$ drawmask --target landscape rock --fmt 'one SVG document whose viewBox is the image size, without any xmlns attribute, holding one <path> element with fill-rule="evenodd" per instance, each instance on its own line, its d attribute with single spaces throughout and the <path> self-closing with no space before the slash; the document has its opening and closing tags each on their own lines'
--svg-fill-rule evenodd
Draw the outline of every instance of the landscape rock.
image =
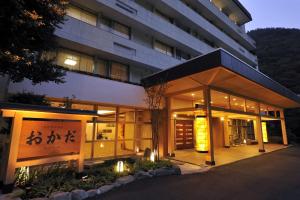
<svg viewBox="0 0 300 200">
<path fill-rule="evenodd" d="M 105 185 L 101 187 L 98 189 L 102 192 L 100 193 L 105 193 L 113 189 L 114 187 L 114 185 Z"/>
<path fill-rule="evenodd" d="M 88 197 L 94 197 L 102 193 L 101 192 L 99 189 L 92 189 L 87 191 Z"/>
<path fill-rule="evenodd" d="M 122 177 L 121 177 L 116 180 L 116 183 L 120 183 L 119 184 L 123 185 L 133 182 L 135 180 L 134 176 L 130 175 Z"/>
<path fill-rule="evenodd" d="M 179 166 L 173 166 L 172 168 L 174 176 L 175 175 L 181 175 L 181 170 Z"/>
<path fill-rule="evenodd" d="M 82 200 L 88 198 L 88 194 L 85 190 L 77 189 L 75 191 L 74 189 L 71 193 L 72 200 Z"/>
<path fill-rule="evenodd" d="M 121 185 L 122 184 L 118 182 L 114 182 L 112 185 L 116 188 L 120 187 Z"/>
<path fill-rule="evenodd" d="M 71 197 L 71 193 L 67 192 L 55 192 L 51 194 L 49 199 L 52 200 L 69 200 L 73 199 Z"/>
<path fill-rule="evenodd" d="M 159 177 L 160 176 L 166 176 L 173 175 L 175 174 L 175 170 L 173 168 L 169 168 L 165 167 L 166 168 L 162 168 L 156 169 L 150 172 L 151 175 Z"/>
<path fill-rule="evenodd" d="M 142 179 L 154 177 L 148 172 L 144 171 L 137 171 L 139 172 L 135 173 L 134 177 L 139 180 Z"/>
</svg>

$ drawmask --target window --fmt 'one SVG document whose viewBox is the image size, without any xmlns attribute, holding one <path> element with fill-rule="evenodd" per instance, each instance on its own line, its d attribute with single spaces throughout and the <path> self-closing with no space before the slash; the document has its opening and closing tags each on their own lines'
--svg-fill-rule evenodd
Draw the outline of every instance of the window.
<svg viewBox="0 0 300 200">
<path fill-rule="evenodd" d="M 155 8 L 154 14 L 155 14 L 162 19 L 168 22 L 172 23 L 173 20 L 169 17 L 163 13 L 159 11 L 156 9 Z"/>
<path fill-rule="evenodd" d="M 157 41 L 155 41 L 154 44 L 154 49 L 160 52 L 169 56 L 173 56 L 173 48 L 161 42 Z"/>
<path fill-rule="evenodd" d="M 106 61 L 97 59 L 95 63 L 95 68 L 94 73 L 102 76 L 107 76 L 108 73 L 107 68 L 107 63 Z"/>
<path fill-rule="evenodd" d="M 114 62 L 111 63 L 110 77 L 114 79 L 125 81 L 128 81 L 129 80 L 128 73 L 128 66 L 126 65 Z"/>
<path fill-rule="evenodd" d="M 241 111 L 245 111 L 245 99 L 238 97 L 234 96 L 230 96 L 230 103 L 231 109 Z"/>
<path fill-rule="evenodd" d="M 67 68 L 71 70 L 75 70 L 82 71 L 86 72 L 93 73 L 94 69 L 94 63 L 93 58 L 89 56 L 83 55 L 82 54 L 67 50 L 59 50 L 57 57 L 57 65 Z"/>
<path fill-rule="evenodd" d="M 87 23 L 91 25 L 96 26 L 97 20 L 97 16 L 80 8 L 76 7 L 72 5 L 70 5 L 67 9 L 66 11 L 68 16 L 72 17 L 79 20 Z"/>
<path fill-rule="evenodd" d="M 113 23 L 113 28 L 114 30 L 113 31 L 115 34 L 125 38 L 130 39 L 130 28 L 126 26 L 116 22 Z"/>
<path fill-rule="evenodd" d="M 219 107 L 227 109 L 229 109 L 229 95 L 225 93 L 214 90 L 211 90 L 211 105 L 215 107 Z"/>
<path fill-rule="evenodd" d="M 108 18 L 106 17 L 101 17 L 100 24 L 101 22 L 100 26 L 102 29 L 113 33 L 117 35 L 125 38 L 130 39 L 131 35 L 131 32 L 130 27 L 124 25 Z"/>
<path fill-rule="evenodd" d="M 182 51 L 177 49 L 176 52 L 176 58 L 179 60 L 185 61 L 190 59 L 191 58 L 190 54 L 188 54 Z"/>
</svg>

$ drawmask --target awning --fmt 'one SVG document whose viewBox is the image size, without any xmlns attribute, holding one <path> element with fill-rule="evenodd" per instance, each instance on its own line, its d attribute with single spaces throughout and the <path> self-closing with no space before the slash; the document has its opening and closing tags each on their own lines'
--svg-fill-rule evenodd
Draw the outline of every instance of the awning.
<svg viewBox="0 0 300 200">
<path fill-rule="evenodd" d="M 283 108 L 289 108 L 300 107 L 300 97 L 290 90 L 259 71 L 250 66 L 226 51 L 222 49 L 215 50 L 216 51 L 197 57 L 186 62 L 157 73 L 147 77 L 142 80 L 143 86 L 148 87 L 154 86 L 162 82 L 168 82 L 168 93 L 171 93 L 190 89 L 205 85 L 217 88 L 236 94 L 240 95 L 266 103 Z"/>
</svg>

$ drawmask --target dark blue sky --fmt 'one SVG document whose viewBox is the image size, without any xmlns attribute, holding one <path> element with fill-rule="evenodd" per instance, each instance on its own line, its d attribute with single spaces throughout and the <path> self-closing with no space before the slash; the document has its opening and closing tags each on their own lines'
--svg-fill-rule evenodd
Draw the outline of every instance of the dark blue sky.
<svg viewBox="0 0 300 200">
<path fill-rule="evenodd" d="M 247 9 L 252 15 L 253 21 L 247 24 L 245 29 L 250 30 L 258 28 L 275 27 L 298 28 L 300 29 L 300 0 L 239 0 Z"/>
</svg>

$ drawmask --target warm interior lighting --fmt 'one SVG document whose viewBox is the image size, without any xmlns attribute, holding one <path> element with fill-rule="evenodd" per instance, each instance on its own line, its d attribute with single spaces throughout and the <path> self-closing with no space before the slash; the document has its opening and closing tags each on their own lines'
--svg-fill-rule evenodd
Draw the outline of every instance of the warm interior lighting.
<svg viewBox="0 0 300 200">
<path fill-rule="evenodd" d="M 224 117 L 221 117 L 221 121 L 224 121 Z"/>
<path fill-rule="evenodd" d="M 247 142 L 246 138 L 245 140 L 244 138 L 243 143 L 246 144 Z"/>
<path fill-rule="evenodd" d="M 118 161 L 117 163 L 116 170 L 119 174 L 120 173 L 124 172 L 124 162 L 122 161 Z"/>
<path fill-rule="evenodd" d="M 190 95 L 195 96 L 195 94 L 193 93 Z"/>
<path fill-rule="evenodd" d="M 173 114 L 173 117 L 176 118 L 177 116 L 177 114 Z"/>
<path fill-rule="evenodd" d="M 233 98 L 233 101 L 236 101 L 236 98 Z"/>
<path fill-rule="evenodd" d="M 72 66 L 75 66 L 77 63 L 77 61 L 70 58 L 66 58 L 64 62 L 64 64 Z"/>
<path fill-rule="evenodd" d="M 208 139 L 207 126 L 207 122 L 205 117 L 197 117 L 195 120 L 195 147 L 196 151 L 203 152 L 207 152 L 208 150 Z"/>
<path fill-rule="evenodd" d="M 247 122 L 250 122 L 250 119 L 247 119 Z"/>
<path fill-rule="evenodd" d="M 228 99 L 228 96 L 223 97 L 226 99 Z"/>
<path fill-rule="evenodd" d="M 264 143 L 268 142 L 268 138 L 267 129 L 266 122 L 262 122 L 262 128 L 263 142 L 266 142 Z"/>
<path fill-rule="evenodd" d="M 102 143 L 100 143 L 100 148 L 104 148 L 104 144 Z"/>
<path fill-rule="evenodd" d="M 139 151 L 139 147 L 136 147 L 136 153 L 140 152 Z"/>
<path fill-rule="evenodd" d="M 98 110 L 97 113 L 99 115 L 111 114 L 115 112 L 116 111 L 106 110 Z"/>
</svg>

